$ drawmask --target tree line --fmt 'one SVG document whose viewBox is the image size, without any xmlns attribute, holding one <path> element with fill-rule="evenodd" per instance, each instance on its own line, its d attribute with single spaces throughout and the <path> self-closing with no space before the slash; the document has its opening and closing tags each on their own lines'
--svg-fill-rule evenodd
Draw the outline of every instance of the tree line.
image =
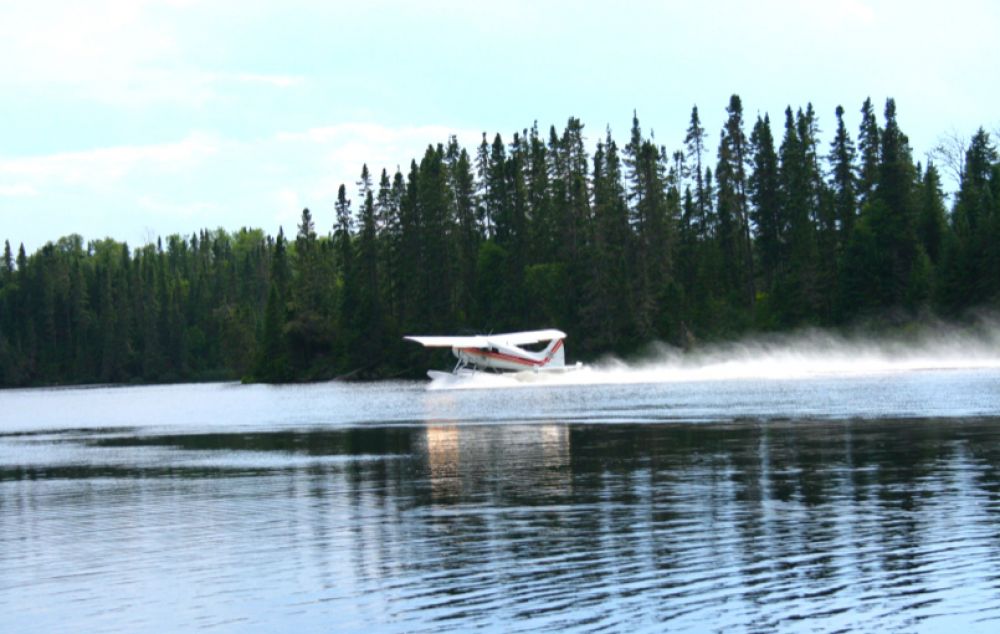
<svg viewBox="0 0 1000 634">
<path fill-rule="evenodd" d="M 424 351 L 401 340 L 402 335 L 515 330 L 554 326 L 569 332 L 576 355 L 625 354 L 654 339 L 679 345 L 806 326 L 836 327 L 872 319 L 910 319 L 929 313 L 953 317 L 1000 300 L 1000 160 L 988 134 L 980 128 L 955 156 L 959 186 L 949 210 L 936 164 L 914 162 L 908 139 L 898 125 L 895 100 L 887 100 L 880 120 L 870 99 L 864 101 L 856 137 L 845 126 L 843 107 L 836 108 L 832 138 L 824 144 L 814 108 L 787 108 L 780 123 L 765 115 L 747 124 L 739 96 L 732 95 L 715 143 L 693 107 L 682 147 L 672 152 L 643 132 L 637 116 L 622 147 L 608 129 L 589 153 L 582 123 L 575 118 L 543 135 L 536 124 L 504 141 L 498 133 L 469 152 L 454 139 L 430 147 L 406 172 L 373 174 L 363 165 L 354 199 L 340 186 L 333 219 L 320 225 L 305 208 L 294 236 L 270 236 L 260 229 L 205 230 L 134 248 L 110 239 L 87 242 L 77 234 L 48 243 L 30 256 L 6 242 L 0 269 L 0 385 L 234 379 L 275 382 L 343 377 L 370 378 L 417 375 L 429 362 Z"/>
</svg>

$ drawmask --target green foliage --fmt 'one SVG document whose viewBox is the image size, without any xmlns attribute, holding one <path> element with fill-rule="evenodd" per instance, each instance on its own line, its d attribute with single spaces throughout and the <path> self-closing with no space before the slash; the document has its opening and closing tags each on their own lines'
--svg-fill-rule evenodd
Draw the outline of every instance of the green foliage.
<svg viewBox="0 0 1000 634">
<path fill-rule="evenodd" d="M 698 107 L 693 108 L 682 148 L 670 153 L 643 132 L 634 112 L 628 141 L 620 150 L 609 129 L 589 157 L 583 124 L 573 117 L 543 138 L 536 124 L 504 141 L 498 133 L 470 154 L 454 139 L 427 149 L 405 174 L 381 172 L 377 184 L 363 165 L 356 208 L 341 185 L 330 218 L 317 220 L 304 208 L 291 244 L 280 227 L 275 239 L 259 229 L 202 230 L 188 237 L 172 235 L 135 249 L 110 239 L 86 242 L 76 234 L 48 243 L 31 255 L 5 242 L 0 268 L 0 386 L 90 382 L 176 381 L 226 378 L 278 382 L 344 377 L 365 378 L 421 374 L 428 360 L 423 350 L 402 341 L 403 333 L 443 334 L 468 329 L 488 331 L 556 326 L 569 332 L 578 355 L 630 351 L 655 338 L 686 346 L 698 340 L 735 337 L 751 329 L 769 330 L 814 324 L 833 325 L 905 311 L 937 310 L 952 314 L 1000 301 L 1000 160 L 988 134 L 980 129 L 971 140 L 950 215 L 935 165 L 921 170 L 897 121 L 895 101 L 887 100 L 881 127 L 870 100 L 865 100 L 856 148 L 838 106 L 829 155 L 820 157 L 819 118 L 810 105 L 785 111 L 784 134 L 777 149 L 767 114 L 757 118 L 748 139 L 743 130 L 743 103 L 736 94 L 729 99 L 712 168 Z"/>
</svg>

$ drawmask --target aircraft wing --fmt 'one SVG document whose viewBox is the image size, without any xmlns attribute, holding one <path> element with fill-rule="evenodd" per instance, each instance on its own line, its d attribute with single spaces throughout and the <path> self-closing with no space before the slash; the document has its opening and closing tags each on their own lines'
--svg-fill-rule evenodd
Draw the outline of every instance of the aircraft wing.
<svg viewBox="0 0 1000 634">
<path fill-rule="evenodd" d="M 403 338 L 415 342 L 427 347 L 461 347 L 484 348 L 489 347 L 489 340 L 484 336 L 406 336 Z"/>
<path fill-rule="evenodd" d="M 487 348 L 498 345 L 507 346 L 517 346 L 552 340 L 565 338 L 566 334 L 561 331 L 553 329 L 485 335 L 461 336 L 407 336 L 403 338 L 429 347 Z"/>
<path fill-rule="evenodd" d="M 558 339 L 563 339 L 567 336 L 564 332 L 554 329 L 546 329 L 544 330 L 528 331 L 487 335 L 486 337 L 491 343 L 496 344 L 498 343 L 510 346 L 516 346 L 529 344 Z"/>
</svg>

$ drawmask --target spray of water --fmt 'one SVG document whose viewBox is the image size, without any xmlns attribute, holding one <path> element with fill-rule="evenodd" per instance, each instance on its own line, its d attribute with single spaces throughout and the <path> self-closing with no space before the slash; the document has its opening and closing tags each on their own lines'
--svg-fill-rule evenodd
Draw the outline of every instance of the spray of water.
<svg viewBox="0 0 1000 634">
<path fill-rule="evenodd" d="M 848 336 L 817 330 L 800 331 L 793 334 L 753 338 L 730 343 L 709 345 L 687 352 L 662 344 L 654 344 L 640 359 L 627 362 L 619 359 L 607 358 L 587 366 L 584 370 L 562 374 L 478 375 L 471 377 L 437 379 L 430 384 L 430 389 L 493 388 L 538 385 L 616 384 L 726 380 L 791 380 L 825 376 L 857 376 L 935 370 L 1000 369 L 1000 320 L 984 317 L 971 326 L 958 327 L 937 323 L 897 336 Z"/>
</svg>

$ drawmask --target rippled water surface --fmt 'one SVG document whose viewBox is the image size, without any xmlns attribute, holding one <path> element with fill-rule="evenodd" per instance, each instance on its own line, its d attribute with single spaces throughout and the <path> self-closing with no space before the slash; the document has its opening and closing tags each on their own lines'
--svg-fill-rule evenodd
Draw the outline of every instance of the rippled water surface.
<svg viewBox="0 0 1000 634">
<path fill-rule="evenodd" d="M 0 632 L 295 631 L 904 631 L 1000 631 L 1000 369 L 980 368 L 910 369 L 800 378 L 734 377 L 680 381 L 617 380 L 459 390 L 429 390 L 427 383 L 331 384 L 290 387 L 212 385 L 0 391 Z"/>
</svg>

